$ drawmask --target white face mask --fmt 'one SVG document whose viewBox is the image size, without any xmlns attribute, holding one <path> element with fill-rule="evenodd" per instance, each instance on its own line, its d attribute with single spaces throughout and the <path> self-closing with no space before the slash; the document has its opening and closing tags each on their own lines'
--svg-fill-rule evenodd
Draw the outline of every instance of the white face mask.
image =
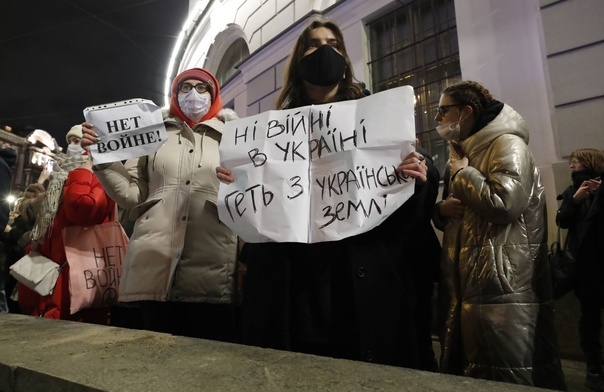
<svg viewBox="0 0 604 392">
<path fill-rule="evenodd" d="M 178 98 L 178 102 L 180 107 L 182 111 L 188 118 L 194 122 L 199 121 L 204 115 L 208 113 L 210 106 L 210 97 L 206 93 L 202 94 L 198 93 L 195 89 L 193 89 L 187 93 L 179 93 Z"/>
<path fill-rule="evenodd" d="M 436 130 L 440 136 L 444 139 L 448 141 L 455 141 L 459 140 L 460 136 L 460 124 L 458 121 L 454 127 L 452 121 L 436 126 Z"/>
<path fill-rule="evenodd" d="M 67 148 L 66 155 L 69 156 L 74 156 L 81 155 L 84 151 L 85 150 L 81 148 L 80 144 L 69 144 Z"/>
</svg>

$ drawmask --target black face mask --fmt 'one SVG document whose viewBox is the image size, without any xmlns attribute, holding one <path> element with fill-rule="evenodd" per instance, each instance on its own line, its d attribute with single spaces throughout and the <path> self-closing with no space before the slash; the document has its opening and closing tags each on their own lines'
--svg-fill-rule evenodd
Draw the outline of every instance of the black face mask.
<svg viewBox="0 0 604 392">
<path fill-rule="evenodd" d="M 573 186 L 577 189 L 580 187 L 583 182 L 596 177 L 597 175 L 596 173 L 590 170 L 580 170 L 582 171 L 573 172 L 571 173 L 571 177 L 573 182 Z"/>
<path fill-rule="evenodd" d="M 301 59 L 299 65 L 299 74 L 302 79 L 311 84 L 321 86 L 331 86 L 336 84 L 342 80 L 346 67 L 346 62 L 343 56 L 338 53 L 329 45 L 322 45 L 315 51 Z"/>
</svg>

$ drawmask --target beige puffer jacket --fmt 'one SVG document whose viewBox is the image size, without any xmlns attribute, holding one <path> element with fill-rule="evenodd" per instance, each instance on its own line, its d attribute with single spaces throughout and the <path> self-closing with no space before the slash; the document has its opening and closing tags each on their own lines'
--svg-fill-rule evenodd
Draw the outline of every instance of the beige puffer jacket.
<svg viewBox="0 0 604 392">
<path fill-rule="evenodd" d="M 123 272 L 120 283 L 120 301 L 127 302 L 147 300 L 160 301 L 230 303 L 233 299 L 233 276 L 236 266 L 237 238 L 219 219 L 216 206 L 219 183 L 214 170 L 219 164 L 219 147 L 225 120 L 236 118 L 234 111 L 226 109 L 219 112 L 219 117 L 199 123 L 192 128 L 182 121 L 164 112 L 164 121 L 169 139 L 152 155 L 130 160 L 124 165 L 119 162 L 113 163 L 107 168 L 95 171 L 108 194 L 123 208 L 131 209 L 130 218 L 136 221 L 123 265 Z"/>
<path fill-rule="evenodd" d="M 505 105 L 497 117 L 483 128 L 460 143 L 469 161 L 469 166 L 459 172 L 449 186 L 449 191 L 467 207 L 462 219 L 448 222 L 444 230 L 442 272 L 451 298 L 442 343 L 441 368 L 443 372 L 493 380 L 544 387 L 565 389 L 558 354 L 554 327 L 551 285 L 547 263 L 547 235 L 545 195 L 539 172 L 528 146 L 528 130 L 522 117 L 509 106 Z M 460 158 L 452 151 L 452 158 Z"/>
</svg>

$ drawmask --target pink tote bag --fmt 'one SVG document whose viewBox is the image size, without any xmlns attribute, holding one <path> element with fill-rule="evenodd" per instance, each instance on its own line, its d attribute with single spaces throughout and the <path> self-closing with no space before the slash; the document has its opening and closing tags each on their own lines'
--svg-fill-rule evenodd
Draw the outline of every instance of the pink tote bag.
<svg viewBox="0 0 604 392">
<path fill-rule="evenodd" d="M 128 238 L 119 222 L 114 221 L 87 227 L 75 226 L 63 228 L 63 237 L 66 255 L 69 266 L 69 284 L 71 304 L 70 309 L 71 315 L 85 308 L 95 308 L 112 305 L 118 302 L 118 294 L 120 278 L 122 273 L 122 264 L 128 242 Z"/>
</svg>

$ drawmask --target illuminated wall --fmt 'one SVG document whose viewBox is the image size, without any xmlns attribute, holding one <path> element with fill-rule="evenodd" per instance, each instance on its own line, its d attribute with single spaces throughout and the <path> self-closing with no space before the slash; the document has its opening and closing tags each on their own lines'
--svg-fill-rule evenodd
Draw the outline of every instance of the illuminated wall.
<svg viewBox="0 0 604 392">
<path fill-rule="evenodd" d="M 42 170 L 44 170 L 49 160 L 56 160 L 59 155 L 63 155 L 56 150 L 58 147 L 55 140 L 46 131 L 40 130 L 36 130 L 26 138 L 21 137 L 4 130 L 0 130 L 0 142 L 3 147 L 9 147 L 15 149 L 17 153 L 17 160 L 11 169 L 12 177 L 12 189 L 11 194 L 16 196 L 30 184 L 37 182 L 39 176 Z M 5 197 L 9 195 L 0 195 L 0 197 Z"/>
<path fill-rule="evenodd" d="M 493 91 L 495 96 L 510 104 L 524 116 L 531 130 L 530 146 L 541 169 L 546 187 L 551 238 L 555 233 L 553 223 L 557 207 L 556 196 L 571 181 L 566 158 L 573 149 L 588 146 L 604 149 L 604 139 L 599 128 L 603 122 L 604 82 L 598 72 L 604 59 L 604 28 L 598 17 L 604 9 L 601 0 L 564 1 L 559 0 L 455 0 L 462 78 L 478 80 Z M 282 83 L 284 66 L 295 40 L 313 14 L 322 14 L 337 22 L 342 28 L 356 77 L 371 86 L 366 24 L 412 1 L 408 0 L 356 0 L 334 1 L 237 0 L 209 1 L 192 1 L 189 26 L 183 35 L 182 48 L 174 53 L 176 59 L 172 76 L 179 70 L 197 66 L 216 72 L 223 56 L 234 41 L 241 38 L 247 43 L 250 55 L 238 65 L 238 72 L 222 86 L 223 102 L 243 117 L 272 109 Z"/>
</svg>

